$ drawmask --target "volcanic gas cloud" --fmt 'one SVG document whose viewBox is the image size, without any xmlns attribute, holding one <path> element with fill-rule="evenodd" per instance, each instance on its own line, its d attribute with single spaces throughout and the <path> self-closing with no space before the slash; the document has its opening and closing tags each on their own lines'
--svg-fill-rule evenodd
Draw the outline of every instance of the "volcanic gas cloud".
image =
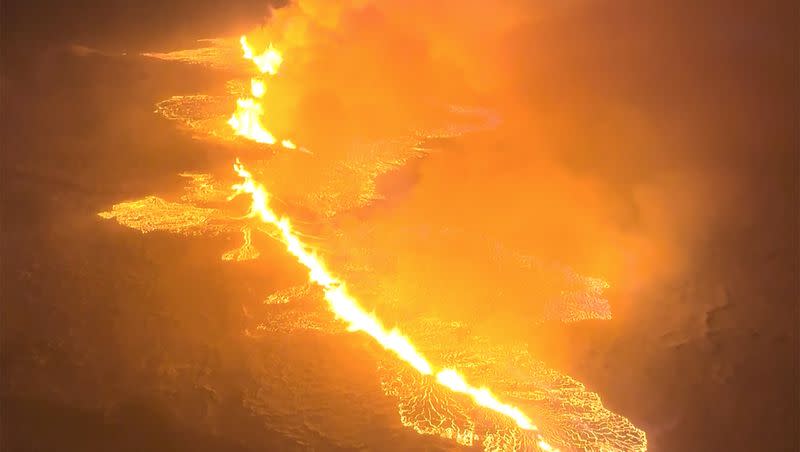
<svg viewBox="0 0 800 452">
<path fill-rule="evenodd" d="M 610 309 L 602 294 L 608 284 L 601 279 L 582 276 L 562 265 L 529 256 L 491 236 L 476 237 L 464 223 L 412 220 L 399 214 L 365 210 L 397 195 L 378 186 L 380 177 L 444 149 L 443 156 L 456 154 L 457 143 L 481 134 L 501 133 L 500 118 L 516 111 L 503 88 L 509 76 L 492 74 L 503 68 L 502 54 L 490 52 L 520 20 L 534 19 L 512 3 L 501 6 L 416 2 L 302 2 L 274 11 L 264 27 L 244 36 L 213 39 L 202 49 L 145 54 L 150 57 L 199 64 L 234 76 L 224 93 L 174 96 L 159 103 L 156 111 L 221 149 L 220 160 L 235 161 L 234 170 L 240 179 L 230 191 L 227 172 L 180 174 L 190 182 L 180 199 L 172 202 L 156 196 L 118 204 L 100 215 L 144 232 L 163 231 L 191 235 L 243 234 L 243 246 L 222 253 L 222 260 L 235 262 L 262 258 L 253 241 L 254 234 L 275 239 L 308 271 L 308 281 L 267 295 L 261 307 L 265 314 L 245 329 L 250 337 L 309 329 L 333 336 L 346 331 L 370 336 L 386 353 L 363 352 L 379 364 L 383 392 L 397 398 L 400 422 L 422 434 L 438 435 L 464 445 L 480 444 L 486 450 L 564 449 L 609 450 L 646 450 L 646 436 L 626 419 L 605 409 L 598 396 L 576 381 L 553 370 L 531 356 L 523 342 L 503 340 L 476 323 L 472 308 L 486 299 L 516 296 L 533 299 L 542 308 L 528 315 L 528 324 L 610 317 Z M 473 270 L 451 260 L 454 255 L 462 262 L 491 262 L 481 273 L 481 289 L 466 277 Z M 276 195 L 290 210 L 301 212 L 307 232 L 274 209 Z M 451 202 L 481 217 L 483 206 L 476 200 L 459 200 L 454 192 Z M 244 218 L 229 201 L 238 195 L 248 195 L 251 207 Z M 422 304 L 419 286 L 441 296 Z M 416 278 L 412 269 L 427 266 L 436 270 Z M 443 306 L 461 304 L 457 310 L 437 307 L 438 298 Z M 276 305 L 301 307 L 270 312 Z M 247 166 L 234 156 L 246 151 Z"/>
</svg>

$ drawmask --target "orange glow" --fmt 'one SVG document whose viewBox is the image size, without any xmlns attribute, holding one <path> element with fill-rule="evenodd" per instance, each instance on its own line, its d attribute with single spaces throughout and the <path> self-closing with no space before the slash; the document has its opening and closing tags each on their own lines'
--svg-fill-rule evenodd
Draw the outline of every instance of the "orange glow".
<svg viewBox="0 0 800 452">
<path fill-rule="evenodd" d="M 532 424 L 531 418 L 529 418 L 517 408 L 503 403 L 496 399 L 494 395 L 486 388 L 476 388 L 468 384 L 460 374 L 454 370 L 450 369 L 442 369 L 436 375 L 437 381 L 444 386 L 455 392 L 465 394 L 471 397 L 476 404 L 512 418 L 519 427 L 526 430 L 537 430 L 536 426 Z"/>
<path fill-rule="evenodd" d="M 410 340 L 395 328 L 388 330 L 376 316 L 365 311 L 358 302 L 348 291 L 346 283 L 335 276 L 328 270 L 324 261 L 301 240 L 299 234 L 294 231 L 288 218 L 278 216 L 269 205 L 270 195 L 263 185 L 255 181 L 252 175 L 237 159 L 233 169 L 244 181 L 233 186 L 234 195 L 247 194 L 251 196 L 252 200 L 248 217 L 257 219 L 273 226 L 280 232 L 279 237 L 289 253 L 300 263 L 309 270 L 309 280 L 322 288 L 325 299 L 337 318 L 347 323 L 349 332 L 363 331 L 374 339 L 385 349 L 390 351 L 421 374 L 435 377 L 436 381 L 443 386 L 455 392 L 467 395 L 478 405 L 508 417 L 514 421 L 518 427 L 524 430 L 534 431 L 538 430 L 530 418 L 518 408 L 500 401 L 486 388 L 480 388 L 470 385 L 460 373 L 453 369 L 447 368 L 436 369 L 415 347 Z M 539 433 L 536 433 L 537 445 L 543 450 L 550 451 L 554 450 Z"/>
<path fill-rule="evenodd" d="M 233 116 L 229 119 L 228 123 L 234 129 L 236 134 L 244 136 L 256 142 L 268 144 L 274 144 L 276 140 L 272 133 L 265 129 L 261 119 L 264 113 L 262 105 L 253 98 L 242 98 L 237 100 L 237 109 Z"/>
<path fill-rule="evenodd" d="M 251 81 L 251 92 L 252 96 L 259 99 L 263 97 L 266 91 L 266 86 L 263 80 L 257 78 L 253 78 Z"/>
<path fill-rule="evenodd" d="M 252 244 L 252 232 L 249 226 L 245 226 L 241 229 L 243 236 L 243 244 L 238 248 L 224 253 L 221 257 L 222 260 L 227 261 L 243 261 L 255 259 L 259 257 L 260 253 Z"/>
<path fill-rule="evenodd" d="M 250 82 L 250 97 L 241 98 L 237 100 L 236 110 L 227 122 L 234 130 L 235 134 L 256 142 L 271 145 L 278 141 L 271 132 L 264 126 L 264 107 L 261 101 L 266 92 L 266 84 L 263 78 L 253 77 Z M 246 36 L 242 36 L 240 41 L 245 59 L 253 61 L 262 74 L 275 75 L 283 60 L 282 55 L 270 44 L 268 48 L 260 54 L 255 54 L 247 41 Z M 287 139 L 281 141 L 282 146 L 287 149 L 294 149 L 298 147 L 291 141 Z"/>
<path fill-rule="evenodd" d="M 282 55 L 270 44 L 266 50 L 260 54 L 255 55 L 247 40 L 246 36 L 241 36 L 240 41 L 243 51 L 245 59 L 253 61 L 256 65 L 262 74 L 267 73 L 271 75 L 275 75 L 279 67 L 283 61 Z"/>
<path fill-rule="evenodd" d="M 98 215 L 141 232 L 161 231 L 188 236 L 230 237 L 231 241 L 218 251 L 222 260 L 249 269 L 276 264 L 256 248 L 269 236 L 301 263 L 309 277 L 282 281 L 280 292 L 247 294 L 241 303 L 246 316 L 243 334 L 249 338 L 306 331 L 323 333 L 322 342 L 347 329 L 369 333 L 372 352 L 356 352 L 355 360 L 375 361 L 381 390 L 396 403 L 396 422 L 421 435 L 434 435 L 475 450 L 647 450 L 646 433 L 604 406 L 599 395 L 545 363 L 550 352 L 560 357 L 557 347 L 530 346 L 522 328 L 612 317 L 604 280 L 582 276 L 562 264 L 534 254 L 580 261 L 601 274 L 626 268 L 606 261 L 617 254 L 594 242 L 628 243 L 628 235 L 607 237 L 605 191 L 561 168 L 544 149 L 527 161 L 532 142 L 547 148 L 553 136 L 532 137 L 525 125 L 535 118 L 545 133 L 552 123 L 556 136 L 573 127 L 570 108 L 530 112 L 516 89 L 516 66 L 506 64 L 517 53 L 486 24 L 497 22 L 494 4 L 461 14 L 453 24 L 439 20 L 420 21 L 416 7 L 450 18 L 455 8 L 419 4 L 344 2 L 298 0 L 271 12 L 269 29 L 212 41 L 209 47 L 148 56 L 218 69 L 223 74 L 240 74 L 221 90 L 184 93 L 158 103 L 157 112 L 203 139 L 229 139 L 254 157 L 245 170 L 237 161 L 239 188 L 251 217 L 230 216 L 230 178 L 219 174 L 192 175 L 179 199 L 152 197 L 117 203 Z M 272 401 L 282 391 L 259 391 L 257 415 L 272 416 Z M 494 158 L 495 139 L 507 140 L 509 157 Z M 585 235 L 569 223 L 586 221 L 601 233 Z M 486 302 L 496 304 L 496 316 L 484 320 Z M 526 206 L 535 206 L 514 213 L 509 224 L 507 206 Z M 619 255 L 640 261 L 642 254 L 621 250 Z M 309 231 L 290 213 L 296 210 L 309 223 Z M 391 209 L 362 210 L 388 200 Z M 254 154 L 264 150 L 285 154 L 260 158 Z M 609 208 L 628 215 L 627 199 L 618 211 L 616 201 Z M 398 169 L 396 173 L 385 186 L 378 178 Z M 570 240 L 556 240 L 564 227 Z M 583 251 L 587 244 L 600 247 L 598 251 Z M 257 362 L 270 373 L 270 362 Z"/>
</svg>

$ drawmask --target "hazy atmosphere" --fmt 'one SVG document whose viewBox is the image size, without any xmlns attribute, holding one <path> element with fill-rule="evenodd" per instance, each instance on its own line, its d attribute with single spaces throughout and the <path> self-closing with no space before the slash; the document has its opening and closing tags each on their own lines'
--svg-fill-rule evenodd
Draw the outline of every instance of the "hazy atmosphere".
<svg viewBox="0 0 800 452">
<path fill-rule="evenodd" d="M 604 1 L 600 0 L 482 2 L 373 0 L 135 2 L 84 0 L 68 3 L 5 1 L 2 5 L 2 257 L 0 446 L 9 451 L 48 450 L 546 450 L 541 441 L 561 450 L 749 451 L 798 449 L 800 420 L 798 192 L 800 134 L 798 8 L 793 2 Z M 437 369 L 454 368 L 505 403 L 518 407 L 539 427 L 534 436 L 521 424 L 413 372 L 369 331 L 346 332 L 354 324 L 328 299 L 330 287 L 311 278 L 274 223 L 244 216 L 257 208 L 257 193 L 230 188 L 247 177 L 231 169 L 237 157 L 269 194 L 271 208 L 290 219 L 294 232 L 374 317 L 403 332 Z M 265 144 L 236 129 L 237 98 L 258 102 L 276 142 Z M 242 58 L 241 34 L 260 52 L 272 43 L 282 56 L 277 74 L 256 71 L 257 58 Z M 266 81 L 266 94 L 256 93 L 255 81 Z"/>
</svg>

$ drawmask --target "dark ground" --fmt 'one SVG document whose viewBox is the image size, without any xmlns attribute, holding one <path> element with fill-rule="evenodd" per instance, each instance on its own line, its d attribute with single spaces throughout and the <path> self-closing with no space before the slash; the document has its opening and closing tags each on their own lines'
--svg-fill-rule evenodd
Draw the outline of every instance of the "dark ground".
<svg viewBox="0 0 800 452">
<path fill-rule="evenodd" d="M 239 305 L 227 303 L 267 291 L 271 281 L 264 281 L 263 268 L 253 265 L 234 270 L 219 263 L 218 253 L 230 244 L 158 234 L 149 237 L 98 219 L 95 213 L 118 201 L 151 193 L 154 187 L 178 189 L 175 173 L 217 164 L 213 153 L 152 114 L 153 103 L 177 92 L 190 92 L 210 82 L 178 66 L 76 58 L 58 52 L 62 43 L 102 41 L 115 48 L 165 48 L 185 42 L 192 31 L 154 32 L 145 25 L 155 19 L 154 31 L 167 28 L 164 17 L 193 12 L 204 37 L 234 26 L 261 9 L 261 1 L 234 8 L 219 21 L 201 19 L 217 9 L 210 2 L 140 3 L 119 14 L 117 2 L 81 2 L 70 7 L 41 4 L 56 9 L 44 14 L 29 2 L 3 2 L 2 123 L 2 370 L 2 450 L 284 450 L 301 448 L 289 431 L 270 431 L 241 406 L 219 400 L 242 400 L 241 387 L 258 386 L 238 371 L 272 358 L 293 343 L 274 344 L 262 353 L 238 341 Z M 617 323 L 587 322 L 532 338 L 532 347 L 569 347 L 570 354 L 557 366 L 602 395 L 608 409 L 623 414 L 646 431 L 655 451 L 800 450 L 798 268 L 798 46 L 794 35 L 766 33 L 771 24 L 755 23 L 762 17 L 720 12 L 722 19 L 749 24 L 767 38 L 742 53 L 743 60 L 775 46 L 791 50 L 784 65 L 760 67 L 780 74 L 762 72 L 758 82 L 774 83 L 774 109 L 766 112 L 791 127 L 737 132 L 736 136 L 757 141 L 774 129 L 767 143 L 776 152 L 739 154 L 746 194 L 741 200 L 742 220 L 720 226 L 702 248 L 693 251 L 690 276 L 642 291 Z M 408 432 L 376 427 L 363 441 L 366 448 L 389 443 L 397 450 L 442 445 Z M 323 360 L 341 389 L 345 377 L 333 371 L 348 354 L 324 349 L 324 345 L 302 337 L 318 350 L 308 361 Z M 331 396 L 329 413 L 365 410 L 354 394 L 343 392 Z M 390 400 L 375 415 L 366 410 L 357 417 L 367 425 L 388 425 L 393 414 Z M 361 365 L 356 386 L 368 387 L 376 380 L 368 363 Z M 307 446 L 323 450 L 336 449 L 334 440 L 307 437 Z M 209 392 L 205 381 L 231 381 L 224 394 Z M 782 8 L 797 23 L 797 6 Z M 351 431 L 357 437 L 370 429 L 362 426 Z M 623 290 L 612 297 L 631 296 Z"/>
</svg>

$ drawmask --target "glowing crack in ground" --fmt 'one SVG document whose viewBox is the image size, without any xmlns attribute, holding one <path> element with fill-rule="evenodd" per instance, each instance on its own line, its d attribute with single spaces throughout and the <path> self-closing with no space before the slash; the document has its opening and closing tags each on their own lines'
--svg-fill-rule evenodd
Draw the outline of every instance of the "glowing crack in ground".
<svg viewBox="0 0 800 452">
<path fill-rule="evenodd" d="M 349 332 L 362 332 L 370 336 L 386 350 L 391 352 L 404 363 L 412 368 L 420 375 L 433 381 L 457 395 L 467 396 L 473 405 L 492 411 L 494 415 L 503 417 L 507 422 L 512 422 L 514 427 L 533 444 L 546 451 L 555 450 L 545 439 L 531 419 L 519 408 L 499 399 L 485 386 L 478 387 L 471 384 L 463 374 L 450 367 L 436 366 L 418 350 L 411 340 L 396 328 L 387 329 L 378 317 L 366 311 L 348 289 L 346 282 L 333 275 L 327 268 L 328 264 L 304 243 L 291 225 L 288 218 L 278 216 L 270 206 L 271 194 L 259 183 L 254 180 L 252 174 L 237 160 L 234 169 L 243 181 L 232 186 L 236 195 L 246 194 L 253 198 L 248 216 L 275 227 L 280 236 L 279 240 L 286 246 L 287 252 L 295 257 L 299 263 L 309 270 L 308 279 L 322 289 L 324 299 L 337 318 L 347 323 Z"/>
<path fill-rule="evenodd" d="M 494 345 L 486 338 L 472 333 L 468 324 L 414 317 L 402 322 L 402 328 L 432 361 L 461 370 L 467 379 L 491 387 L 498 396 L 519 406 L 535 421 L 542 435 L 555 447 L 566 449 L 605 450 L 646 450 L 646 435 L 626 419 L 603 408 L 600 398 L 576 381 L 549 368 L 529 355 L 524 345 Z M 420 144 L 431 138 L 452 138 L 496 125 L 497 118 L 485 110 L 453 107 L 453 113 L 480 119 L 469 124 L 411 128 L 407 136 L 353 143 L 352 151 L 317 177 L 305 193 L 285 197 L 288 203 L 315 213 L 327 225 L 326 244 L 337 256 L 337 262 L 346 262 L 342 276 L 379 295 L 382 307 L 402 306 L 391 280 L 379 274 L 380 258 L 361 245 L 347 232 L 339 231 L 327 220 L 380 199 L 376 186 L 376 178 L 428 153 L 429 148 Z M 479 445 L 486 450 L 522 450 L 538 447 L 533 440 L 505 417 L 476 406 L 468 397 L 453 393 L 395 360 L 378 357 L 382 391 L 397 399 L 400 422 L 420 433 L 441 436 L 464 445 Z M 145 233 L 159 231 L 192 236 L 226 234 L 239 235 L 243 244 L 221 255 L 222 260 L 235 261 L 258 259 L 261 253 L 252 245 L 252 232 L 273 233 L 226 211 L 225 202 L 230 193 L 229 186 L 208 173 L 182 173 L 188 184 L 177 202 L 154 196 L 116 204 L 99 216 Z M 491 256 L 502 264 L 524 268 L 554 287 L 541 295 L 549 300 L 539 320 L 576 321 L 589 318 L 610 319 L 610 307 L 602 295 L 607 282 L 579 275 L 565 267 L 547 263 L 487 241 Z M 313 285 L 290 286 L 242 307 L 247 321 L 245 332 L 249 337 L 309 330 L 325 334 L 345 334 L 345 328 L 324 308 L 323 291 Z M 229 96 L 194 95 L 173 97 L 158 104 L 156 112 L 190 130 L 196 138 L 238 142 L 225 123 L 233 101 L 246 90 L 244 81 L 228 82 Z M 229 68 L 238 66 L 234 40 L 213 40 L 207 48 L 146 56 L 217 68 Z M 261 179 L 277 181 L 293 173 L 301 163 L 292 155 L 275 153 L 266 164 L 257 162 L 254 167 Z M 258 403 L 256 394 L 250 404 L 255 412 L 270 417 L 269 404 Z M 446 234 L 459 234 L 449 229 Z"/>
</svg>

